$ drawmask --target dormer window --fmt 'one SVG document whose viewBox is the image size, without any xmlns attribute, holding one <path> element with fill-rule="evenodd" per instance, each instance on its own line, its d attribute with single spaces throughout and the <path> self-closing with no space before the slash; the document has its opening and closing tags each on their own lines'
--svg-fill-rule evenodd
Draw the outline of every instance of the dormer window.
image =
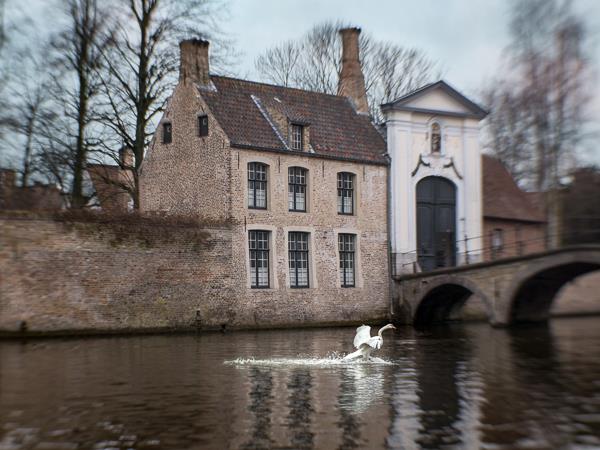
<svg viewBox="0 0 600 450">
<path fill-rule="evenodd" d="M 301 151 L 303 150 L 303 125 L 293 124 L 291 126 L 291 134 L 290 145 L 292 150 Z"/>
<path fill-rule="evenodd" d="M 441 154 L 441 129 L 440 125 L 435 121 L 431 126 L 431 130 L 430 134 L 431 140 L 431 154 Z"/>
</svg>

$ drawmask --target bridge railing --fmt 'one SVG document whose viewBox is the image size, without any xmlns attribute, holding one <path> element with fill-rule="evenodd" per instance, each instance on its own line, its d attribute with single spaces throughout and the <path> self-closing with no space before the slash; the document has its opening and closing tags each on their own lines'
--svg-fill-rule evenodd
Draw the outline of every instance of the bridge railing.
<svg viewBox="0 0 600 450">
<path fill-rule="evenodd" d="M 525 239 L 515 239 L 508 243 L 500 245 L 493 244 L 493 233 L 478 236 L 470 237 L 455 241 L 455 258 L 450 258 L 442 251 L 435 255 L 436 260 L 443 261 L 455 260 L 459 266 L 486 261 L 493 261 L 516 256 L 520 256 L 541 251 L 562 247 L 563 245 L 551 245 L 552 242 L 569 242 L 570 238 L 576 236 L 585 241 L 584 236 L 589 235 L 588 243 L 600 243 L 600 229 L 596 229 L 569 231 L 557 233 L 547 233 L 543 235 Z M 425 271 L 419 262 L 418 249 L 407 252 L 390 254 L 390 265 L 392 276 Z M 486 242 L 490 244 L 469 249 L 469 242 Z M 448 267 L 446 265 L 440 265 L 434 268 Z M 466 250 L 458 251 L 459 247 Z M 534 251 L 527 251 L 533 247 Z"/>
</svg>

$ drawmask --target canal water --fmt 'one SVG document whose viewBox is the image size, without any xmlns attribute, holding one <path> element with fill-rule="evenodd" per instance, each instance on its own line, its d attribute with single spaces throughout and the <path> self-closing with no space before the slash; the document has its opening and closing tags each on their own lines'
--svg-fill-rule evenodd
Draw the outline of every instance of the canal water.
<svg viewBox="0 0 600 450">
<path fill-rule="evenodd" d="M 452 325 L 418 332 L 408 327 L 387 333 L 378 359 L 368 363 L 346 363 L 339 356 L 351 351 L 354 328 L 198 334 L 194 335 L 0 341 L 0 449 L 355 449 L 485 448 L 490 449 L 600 449 L 600 318 L 555 320 L 548 325 L 496 331 L 485 324 Z"/>
</svg>

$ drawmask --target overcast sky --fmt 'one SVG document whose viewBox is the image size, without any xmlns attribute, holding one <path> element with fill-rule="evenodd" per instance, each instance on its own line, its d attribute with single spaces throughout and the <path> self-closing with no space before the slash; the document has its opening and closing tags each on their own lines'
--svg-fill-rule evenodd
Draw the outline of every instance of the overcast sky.
<svg viewBox="0 0 600 450">
<path fill-rule="evenodd" d="M 299 38 L 314 25 L 325 20 L 341 20 L 360 27 L 378 39 L 424 50 L 428 56 L 442 65 L 445 80 L 456 88 L 475 99 L 482 86 L 496 74 L 501 66 L 503 50 L 508 45 L 508 0 L 394 0 L 376 1 L 340 0 L 231 0 L 229 18 L 225 26 L 227 32 L 236 38 L 238 48 L 242 53 L 239 68 L 240 75 L 252 79 L 258 79 L 254 69 L 254 60 L 264 49 L 286 40 Z M 596 90 L 590 113 L 600 128 L 600 48 L 598 39 L 600 27 L 600 0 L 575 0 L 575 9 L 587 18 L 591 36 L 591 56 L 596 66 Z M 600 164 L 600 146 L 587 149 L 587 158 Z"/>
<path fill-rule="evenodd" d="M 254 76 L 253 61 L 264 49 L 285 40 L 299 38 L 315 24 L 330 19 L 343 21 L 360 27 L 380 40 L 388 40 L 398 44 L 422 49 L 433 59 L 442 63 L 446 79 L 460 89 L 470 91 L 477 90 L 486 78 L 492 76 L 498 68 L 503 50 L 508 42 L 508 6 L 510 2 L 506 0 L 431 0 L 408 1 L 404 0 L 386 1 L 332 0 L 231 0 L 230 19 L 226 25 L 226 30 L 237 38 L 237 45 L 244 54 L 240 65 L 243 73 Z M 576 7 L 588 20 L 593 29 L 600 30 L 600 0 L 576 0 Z M 596 44 L 595 60 L 600 62 L 600 48 Z"/>
<path fill-rule="evenodd" d="M 254 59 L 266 49 L 283 41 L 299 38 L 314 25 L 325 20 L 341 20 L 360 27 L 379 40 L 387 40 L 398 44 L 421 49 L 432 59 L 442 66 L 445 80 L 468 96 L 476 100 L 483 85 L 501 70 L 502 53 L 508 42 L 508 0 L 382 0 L 229 0 L 229 15 L 223 25 L 226 32 L 234 38 L 236 47 L 241 56 L 236 71 L 241 78 L 258 79 L 254 66 Z M 595 82 L 590 114 L 596 125 L 595 129 L 600 130 L 600 0 L 574 0 L 575 9 L 585 17 L 591 33 L 591 58 L 595 65 Z M 27 0 L 26 14 L 34 15 L 40 29 L 52 28 L 52 9 L 45 0 Z M 587 150 L 587 159 L 600 163 L 600 144 Z"/>
</svg>

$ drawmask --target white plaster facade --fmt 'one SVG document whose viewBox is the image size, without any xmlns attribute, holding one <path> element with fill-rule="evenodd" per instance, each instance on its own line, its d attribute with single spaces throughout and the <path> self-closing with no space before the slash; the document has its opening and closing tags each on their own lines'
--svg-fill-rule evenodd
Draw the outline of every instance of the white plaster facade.
<svg viewBox="0 0 600 450">
<path fill-rule="evenodd" d="M 417 210 L 416 189 L 418 182 L 429 176 L 442 177 L 452 182 L 456 189 L 455 218 L 455 236 L 456 264 L 481 260 L 482 237 L 482 198 L 481 157 L 479 139 L 480 120 L 486 115 L 485 111 L 464 97 L 441 80 L 412 93 L 382 107 L 386 120 L 388 154 L 391 160 L 390 177 L 390 212 L 391 248 L 395 273 L 418 271 L 417 256 Z M 431 137 L 433 123 L 439 124 L 441 132 L 440 152 L 432 152 Z"/>
</svg>

